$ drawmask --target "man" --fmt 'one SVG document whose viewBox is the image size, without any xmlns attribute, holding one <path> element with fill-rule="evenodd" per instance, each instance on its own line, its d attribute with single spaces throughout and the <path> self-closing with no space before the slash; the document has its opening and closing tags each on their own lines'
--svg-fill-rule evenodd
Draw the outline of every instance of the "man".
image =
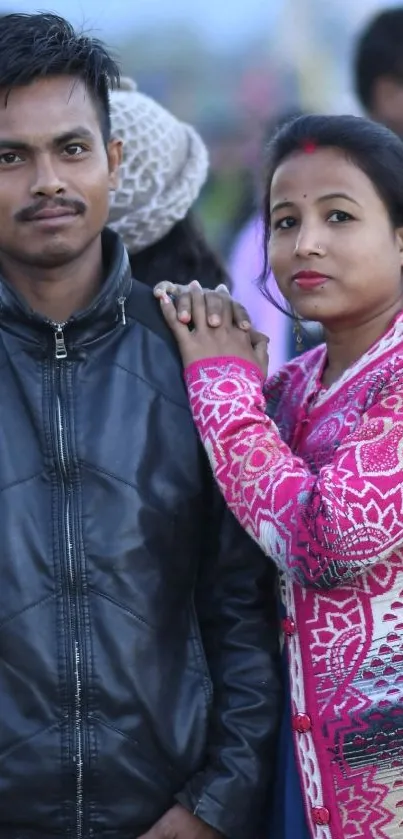
<svg viewBox="0 0 403 839">
<path fill-rule="evenodd" d="M 364 109 L 370 117 L 392 129 L 403 139 L 403 55 L 402 51 L 403 37 L 403 7 L 395 7 L 383 11 L 372 18 L 360 35 L 356 43 L 353 69 L 355 89 L 359 100 Z"/>
<path fill-rule="evenodd" d="M 214 839 L 222 834 L 230 839 L 253 839 L 266 802 L 279 702 L 276 631 L 264 618 L 274 586 L 266 577 L 267 563 L 224 511 L 190 419 L 179 362 L 150 290 L 131 279 L 127 255 L 117 235 L 104 229 L 109 207 L 108 192 L 116 187 L 122 145 L 110 136 L 108 88 L 119 79 L 117 67 L 99 42 L 76 34 L 62 18 L 46 15 L 9 15 L 0 20 L 0 496 L 0 839 L 91 839 Z"/>
</svg>

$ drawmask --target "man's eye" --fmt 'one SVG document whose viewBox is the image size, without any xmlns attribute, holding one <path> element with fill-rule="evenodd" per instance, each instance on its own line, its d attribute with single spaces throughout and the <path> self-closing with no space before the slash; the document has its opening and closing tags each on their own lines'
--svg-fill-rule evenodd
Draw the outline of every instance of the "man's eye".
<svg viewBox="0 0 403 839">
<path fill-rule="evenodd" d="M 65 147 L 65 152 L 66 152 L 68 156 L 78 156 L 81 154 L 86 150 L 84 146 L 78 143 L 73 143 L 75 144 L 69 144 L 69 145 Z"/>
<path fill-rule="evenodd" d="M 8 165 L 20 162 L 22 159 L 20 155 L 14 152 L 5 152 L 1 154 L 0 155 L 0 164 L 3 164 Z"/>
</svg>

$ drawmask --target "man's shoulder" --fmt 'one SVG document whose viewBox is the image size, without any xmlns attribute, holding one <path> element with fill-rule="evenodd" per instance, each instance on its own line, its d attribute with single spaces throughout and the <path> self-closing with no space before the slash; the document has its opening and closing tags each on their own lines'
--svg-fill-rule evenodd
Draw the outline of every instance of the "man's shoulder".
<svg viewBox="0 0 403 839">
<path fill-rule="evenodd" d="M 176 346 L 175 340 L 161 313 L 160 306 L 152 291 L 149 287 L 133 278 L 130 292 L 126 300 L 125 307 L 127 317 L 132 321 L 139 323 L 147 329 L 157 335 L 165 341 L 171 346 Z"/>
<path fill-rule="evenodd" d="M 152 291 L 149 287 L 133 278 L 131 289 L 125 304 L 126 314 L 131 321 L 138 323 L 165 342 L 173 354 L 178 363 L 180 363 L 180 356 L 175 338 L 166 323 L 161 312 L 160 305 L 154 296 Z"/>
<path fill-rule="evenodd" d="M 126 360 L 125 366 L 145 380 L 164 397 L 189 411 L 189 407 L 186 389 L 183 376 L 183 366 L 176 340 L 166 323 L 161 312 L 159 304 L 149 287 L 133 279 L 131 289 L 125 303 L 125 310 L 128 326 L 128 339 L 124 343 L 124 349 Z"/>
</svg>

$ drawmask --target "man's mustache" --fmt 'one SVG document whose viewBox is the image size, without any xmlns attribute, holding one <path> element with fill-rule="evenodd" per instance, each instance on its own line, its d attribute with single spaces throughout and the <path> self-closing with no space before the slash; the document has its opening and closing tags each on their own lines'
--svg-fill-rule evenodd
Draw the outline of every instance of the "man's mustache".
<svg viewBox="0 0 403 839">
<path fill-rule="evenodd" d="M 15 216 L 15 219 L 20 222 L 27 222 L 33 220 L 39 212 L 51 208 L 65 208 L 77 214 L 84 214 L 86 210 L 86 206 L 82 201 L 73 199 L 57 198 L 51 200 L 46 197 L 35 203 L 18 211 Z"/>
</svg>

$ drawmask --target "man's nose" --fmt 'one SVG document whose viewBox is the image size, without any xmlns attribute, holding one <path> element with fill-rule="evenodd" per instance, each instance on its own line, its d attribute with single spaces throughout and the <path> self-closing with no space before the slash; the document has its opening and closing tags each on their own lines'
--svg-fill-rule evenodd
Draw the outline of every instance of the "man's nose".
<svg viewBox="0 0 403 839">
<path fill-rule="evenodd" d="M 57 169 L 53 163 L 50 155 L 42 155 L 36 164 L 34 181 L 31 186 L 30 191 L 32 197 L 47 197 L 51 198 L 65 193 L 66 189 L 66 185 L 59 175 Z"/>
</svg>

